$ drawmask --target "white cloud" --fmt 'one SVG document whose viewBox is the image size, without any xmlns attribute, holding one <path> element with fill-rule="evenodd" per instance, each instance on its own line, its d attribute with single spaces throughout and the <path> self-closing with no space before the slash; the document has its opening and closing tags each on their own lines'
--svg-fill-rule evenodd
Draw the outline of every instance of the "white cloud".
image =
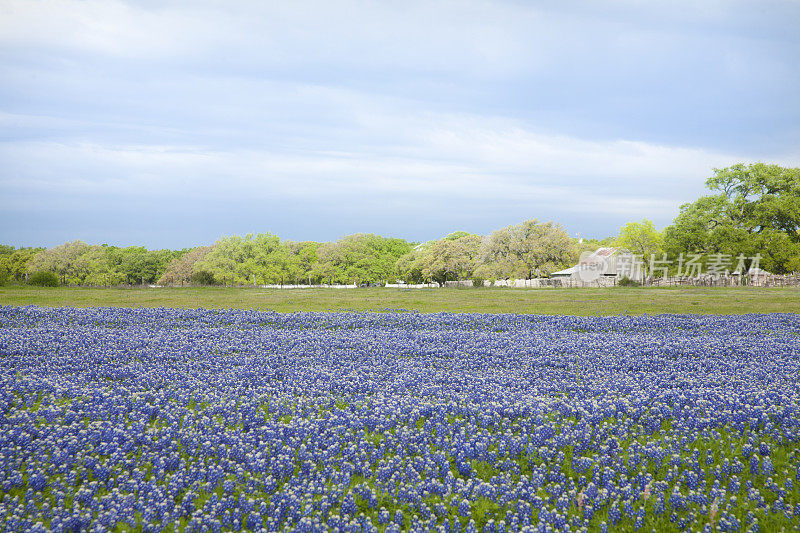
<svg viewBox="0 0 800 533">
<path fill-rule="evenodd" d="M 129 2 L 118 0 L 6 0 L 0 4 L 0 45 L 82 52 L 108 57 L 165 62 L 181 61 L 183 68 L 213 64 L 224 69 L 263 72 L 263 68 L 311 65 L 349 69 L 358 68 L 410 70 L 438 75 L 455 72 L 477 79 L 491 80 L 528 74 L 534 70 L 560 70 L 565 63 L 591 67 L 586 57 L 608 59 L 623 51 L 642 66 L 641 58 L 658 52 L 668 41 L 679 45 L 678 51 L 690 52 L 693 44 L 713 45 L 715 36 L 705 36 L 711 26 L 734 29 L 741 34 L 767 27 L 775 34 L 775 18 L 748 17 L 746 25 L 726 3 L 697 7 L 695 1 L 656 6 L 635 2 L 544 4 L 479 0 L 467 2 L 447 1 L 366 2 L 361 0 L 269 2 L 250 1 L 236 2 Z M 687 43 L 675 38 L 680 35 L 692 36 Z"/>
<path fill-rule="evenodd" d="M 539 27 L 538 17 L 533 9 L 478 2 L 470 3 L 433 2 L 375 3 L 355 1 L 333 2 L 189 2 L 169 2 L 146 5 L 116 0 L 6 0 L 0 7 L 0 42 L 8 46 L 41 47 L 88 52 L 101 56 L 168 61 L 174 60 L 210 62 L 242 68 L 265 66 L 304 64 L 379 65 L 435 71 L 466 69 L 477 75 L 497 75 L 529 62 L 526 34 L 543 36 L 547 26 Z"/>
<path fill-rule="evenodd" d="M 334 151 L 311 147 L 305 150 L 245 149 L 216 150 L 200 146 L 106 145 L 91 143 L 10 142 L 0 146 L 0 159 L 7 171 L 0 187 L 12 191 L 48 191 L 55 196 L 81 194 L 118 196 L 157 193 L 182 198 L 245 198 L 249 201 L 283 198 L 289 201 L 357 196 L 371 202 L 422 195 L 472 204 L 511 205 L 527 202 L 564 212 L 602 215 L 610 213 L 670 220 L 681 203 L 694 199 L 700 192 L 712 166 L 723 166 L 753 157 L 630 141 L 596 141 L 530 132 L 518 123 L 504 119 L 446 115 L 409 116 L 383 109 L 381 117 L 374 114 L 359 136 L 392 138 L 394 142 L 348 151 Z"/>
<path fill-rule="evenodd" d="M 751 4 L 658 5 L 625 1 L 567 4 L 483 1 L 337 2 L 124 2 L 117 0 L 6 0 L 0 4 L 0 45 L 5 51 L 0 69 L 0 128 L 6 133 L 0 144 L 0 195 L 9 199 L 2 209 L 27 209 L 139 200 L 144 218 L 149 211 L 148 196 L 173 197 L 175 206 L 224 200 L 241 212 L 267 200 L 309 206 L 307 213 L 328 201 L 347 210 L 354 219 L 375 212 L 401 228 L 408 213 L 437 209 L 443 219 L 484 212 L 486 220 L 542 212 L 568 223 L 572 220 L 649 218 L 668 224 L 681 204 L 702 194 L 712 167 L 759 159 L 797 166 L 797 90 L 797 42 L 788 6 L 764 16 Z"/>
</svg>

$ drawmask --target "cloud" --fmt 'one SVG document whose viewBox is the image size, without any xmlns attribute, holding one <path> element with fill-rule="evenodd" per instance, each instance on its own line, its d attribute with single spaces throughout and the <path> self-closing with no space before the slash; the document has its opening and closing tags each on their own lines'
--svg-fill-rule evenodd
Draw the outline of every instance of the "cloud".
<svg viewBox="0 0 800 533">
<path fill-rule="evenodd" d="M 600 141 L 531 132 L 516 122 L 503 119 L 456 115 L 412 116 L 383 109 L 378 116 L 373 108 L 368 121 L 359 121 L 359 137 L 383 139 L 377 145 L 367 143 L 358 150 L 326 150 L 322 145 L 300 150 L 215 149 L 200 146 L 158 145 L 104 145 L 89 143 L 16 142 L 0 146 L 0 159 L 6 162 L 6 177 L 0 182 L 9 195 L 33 191 L 52 194 L 54 199 L 69 195 L 147 197 L 154 192 L 189 202 L 200 198 L 302 201 L 357 197 L 359 202 L 385 202 L 393 198 L 425 197 L 447 199 L 467 205 L 514 205 L 524 202 L 566 213 L 578 211 L 600 217 L 611 213 L 636 218 L 647 216 L 665 222 L 675 215 L 677 206 L 698 196 L 711 168 L 753 158 L 735 154 L 622 140 Z"/>
<path fill-rule="evenodd" d="M 242 229 L 295 231 L 295 238 L 325 238 L 348 231 L 382 231 L 426 239 L 462 226 L 482 232 L 532 216 L 560 220 L 575 231 L 611 234 L 625 221 L 646 217 L 667 225 L 681 204 L 699 196 L 712 167 L 760 159 L 796 167 L 800 158 L 800 72 L 794 67 L 800 57 L 796 2 L 646 3 L 624 1 L 545 4 L 489 1 L 331 2 L 124 2 L 117 0 L 7 1 L 0 4 L 0 194 L 1 240 L 29 231 L 50 239 L 45 222 L 16 231 L 5 220 L 42 220 L 59 212 L 58 227 L 89 228 L 86 238 L 105 233 L 86 222 L 122 213 L 138 222 L 116 221 L 117 241 L 129 231 L 180 234 L 180 229 L 203 224 L 204 232 L 186 233 L 181 246 Z M 172 211 L 183 217 L 170 223 Z"/>
</svg>

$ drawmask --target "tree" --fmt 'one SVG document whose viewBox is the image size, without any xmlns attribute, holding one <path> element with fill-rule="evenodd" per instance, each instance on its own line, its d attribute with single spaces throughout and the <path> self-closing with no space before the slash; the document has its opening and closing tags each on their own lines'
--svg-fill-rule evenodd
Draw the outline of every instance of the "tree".
<svg viewBox="0 0 800 533">
<path fill-rule="evenodd" d="M 482 240 L 476 274 L 484 278 L 509 279 L 528 278 L 528 273 L 521 256 L 521 243 L 515 242 L 514 226 L 510 226 L 495 231 L 488 237 Z"/>
<path fill-rule="evenodd" d="M 457 237 L 451 238 L 453 234 L 433 243 L 424 249 L 420 264 L 423 277 L 441 283 L 448 281 L 466 280 L 471 278 L 475 268 L 482 238 L 478 235 L 460 232 Z"/>
<path fill-rule="evenodd" d="M 28 264 L 33 257 L 39 252 L 44 250 L 44 248 L 16 248 L 12 246 L 0 245 L 0 277 L 6 280 L 13 280 L 17 282 L 24 282 L 28 273 Z"/>
<path fill-rule="evenodd" d="M 645 219 L 640 222 L 633 222 L 626 224 L 621 228 L 618 236 L 615 240 L 615 246 L 632 253 L 641 257 L 645 271 L 648 272 L 651 257 L 656 256 L 661 253 L 662 237 L 661 233 L 657 231 L 652 221 Z"/>
<path fill-rule="evenodd" d="M 127 284 L 154 283 L 161 277 L 170 261 L 181 253 L 168 250 L 155 250 L 151 251 L 141 246 L 131 246 L 129 247 L 115 249 L 109 246 L 109 253 L 115 256 L 117 265 L 116 271 L 122 273 Z"/>
<path fill-rule="evenodd" d="M 82 273 L 82 278 L 78 281 L 82 285 L 91 285 L 100 286 L 115 285 L 124 282 L 124 275 L 114 270 L 108 260 L 108 246 L 90 246 L 90 247 L 76 259 L 76 269 Z"/>
<path fill-rule="evenodd" d="M 395 277 L 395 265 L 398 259 L 411 250 L 411 245 L 403 239 L 381 237 L 373 234 L 356 234 L 343 237 L 337 241 L 321 244 L 317 250 L 317 261 L 313 270 L 314 277 L 338 283 L 357 283 L 387 281 Z"/>
<path fill-rule="evenodd" d="M 281 282 L 286 276 L 286 262 L 287 250 L 281 246 L 280 238 L 270 233 L 248 234 L 243 237 L 238 236 L 226 237 L 219 239 L 205 256 L 195 264 L 194 271 L 209 271 L 218 282 L 229 284 L 267 284 Z"/>
<path fill-rule="evenodd" d="M 560 224 L 551 222 L 541 223 L 534 218 L 515 225 L 495 231 L 483 244 L 481 251 L 479 274 L 485 277 L 508 278 L 523 278 L 528 279 L 540 276 L 548 276 L 552 272 L 573 264 L 578 258 L 577 245 Z"/>
<path fill-rule="evenodd" d="M 515 228 L 514 237 L 520 244 L 520 254 L 523 262 L 528 272 L 528 277 L 541 276 L 548 276 L 552 272 L 573 264 L 578 258 L 574 242 L 560 224 L 551 222 L 539 223 L 534 219 L 526 221 Z"/>
<path fill-rule="evenodd" d="M 50 271 L 38 271 L 31 273 L 28 282 L 31 285 L 46 287 L 59 287 L 59 279 L 57 273 Z"/>
<path fill-rule="evenodd" d="M 286 241 L 284 245 L 287 251 L 286 267 L 289 278 L 294 283 L 310 283 L 318 279 L 312 280 L 311 273 L 314 265 L 317 260 L 317 251 L 319 243 L 309 241 L 303 242 L 298 242 Z"/>
<path fill-rule="evenodd" d="M 395 271 L 396 277 L 406 282 L 415 284 L 422 283 L 425 279 L 423 272 L 423 245 L 418 245 L 409 252 L 401 256 L 397 261 L 395 265 Z"/>
<path fill-rule="evenodd" d="M 61 284 L 81 284 L 86 274 L 84 262 L 78 261 L 79 257 L 90 250 L 90 246 L 80 240 L 76 240 L 37 253 L 30 261 L 28 265 L 29 272 L 50 271 L 58 274 Z"/>
<path fill-rule="evenodd" d="M 607 237 L 602 239 L 590 238 L 575 239 L 575 242 L 579 255 L 585 252 L 593 252 L 602 247 L 613 247 L 614 241 L 614 237 Z"/>
<path fill-rule="evenodd" d="M 107 245 L 89 245 L 80 241 L 76 241 L 40 251 L 28 262 L 26 267 L 29 272 L 42 271 L 49 271 L 57 273 L 62 284 L 77 285 L 114 285 L 122 283 L 136 284 L 144 282 L 152 282 L 159 278 L 171 259 L 182 253 L 169 250 L 160 250 L 150 251 L 143 247 L 120 248 Z"/>
<path fill-rule="evenodd" d="M 192 249 L 181 255 L 172 259 L 167 266 L 163 274 L 157 282 L 161 285 L 182 285 L 190 282 L 196 264 L 204 259 L 213 249 L 213 246 L 203 246 Z"/>
<path fill-rule="evenodd" d="M 735 257 L 741 254 L 747 257 L 762 256 L 761 267 L 777 273 L 788 272 L 800 266 L 800 169 L 759 163 L 749 165 L 739 164 L 724 169 L 714 169 L 714 175 L 706 181 L 706 185 L 714 194 L 702 197 L 693 203 L 683 205 L 673 224 L 664 230 L 664 249 L 671 254 L 688 253 L 705 254 L 720 253 Z"/>
<path fill-rule="evenodd" d="M 752 233 L 760 233 L 767 229 L 783 232 L 795 242 L 800 242 L 800 168 L 788 168 L 760 163 L 747 165 L 739 164 L 723 169 L 714 169 L 714 175 L 705 182 L 708 188 L 719 191 L 719 195 L 727 201 L 727 216 L 739 226 Z"/>
</svg>

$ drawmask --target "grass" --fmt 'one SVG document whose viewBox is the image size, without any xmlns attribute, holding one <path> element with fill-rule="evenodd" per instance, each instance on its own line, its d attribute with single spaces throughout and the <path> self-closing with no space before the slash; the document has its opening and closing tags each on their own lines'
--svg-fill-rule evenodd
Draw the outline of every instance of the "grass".
<svg viewBox="0 0 800 533">
<path fill-rule="evenodd" d="M 42 288 L 23 286 L 0 287 L 0 305 L 22 305 L 91 307 L 96 306 L 196 308 L 233 308 L 267 310 L 282 312 L 311 311 L 377 311 L 400 309 L 424 312 L 470 312 L 580 315 L 654 314 L 665 313 L 728 314 L 783 312 L 800 313 L 800 288 L 696 288 L 692 287 L 670 288 L 538 289 L 483 288 L 479 289 L 397 289 L 373 288 L 345 289 L 294 289 L 290 290 L 247 288 L 202 287 L 180 288 Z"/>
</svg>

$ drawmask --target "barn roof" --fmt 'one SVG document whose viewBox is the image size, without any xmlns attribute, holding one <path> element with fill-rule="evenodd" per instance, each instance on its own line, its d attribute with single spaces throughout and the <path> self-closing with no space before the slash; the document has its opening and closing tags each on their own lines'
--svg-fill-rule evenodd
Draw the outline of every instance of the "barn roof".
<svg viewBox="0 0 800 533">
<path fill-rule="evenodd" d="M 610 247 L 603 247 L 596 250 L 589 255 L 578 264 L 563 270 L 551 273 L 551 276 L 570 276 L 579 271 L 581 263 L 584 263 L 604 261 L 611 257 L 616 253 L 617 249 Z"/>
</svg>

